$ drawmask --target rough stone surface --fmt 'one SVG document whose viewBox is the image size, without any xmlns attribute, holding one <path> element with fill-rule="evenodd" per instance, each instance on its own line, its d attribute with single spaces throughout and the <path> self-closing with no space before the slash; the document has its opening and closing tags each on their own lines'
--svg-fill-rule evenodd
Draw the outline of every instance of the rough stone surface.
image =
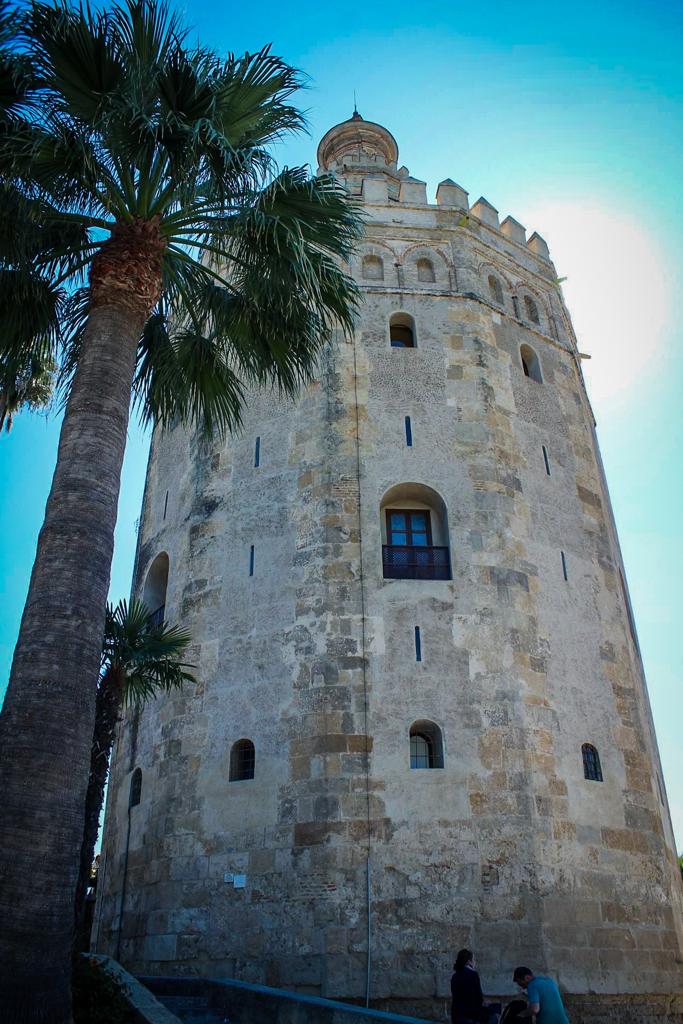
<svg viewBox="0 0 683 1024">
<path fill-rule="evenodd" d="M 192 630 L 197 684 L 128 716 L 119 736 L 109 795 L 94 940 L 136 972 L 231 977 L 339 999 L 364 998 L 370 944 L 372 999 L 445 1006 L 454 954 L 464 944 L 476 949 L 486 989 L 509 994 L 515 963 L 552 970 L 568 993 L 663 995 L 681 990 L 681 883 L 637 640 L 629 619 L 621 558 L 573 332 L 552 264 L 544 255 L 459 208 L 398 200 L 404 169 L 396 170 L 389 133 L 376 137 L 366 121 L 356 144 L 351 127 L 326 137 L 323 163 L 361 194 L 364 181 L 383 181 L 383 189 L 366 190 L 367 234 L 350 267 L 366 297 L 354 338 L 334 338 L 321 362 L 319 378 L 293 403 L 267 392 L 250 396 L 241 436 L 207 442 L 179 428 L 153 437 L 139 541 L 134 591 L 143 593 L 154 558 L 169 554 L 166 616 Z M 383 579 L 384 505 L 431 508 L 434 543 L 449 546 L 453 580 Z M 410 770 L 409 729 L 414 722 L 428 722 L 442 734 L 443 769 Z M 229 782 L 230 748 L 243 737 L 255 744 L 254 779 Z M 389 317 L 398 312 L 414 318 L 416 348 L 390 348 Z M 604 782 L 585 780 L 580 749 L 587 742 L 599 750 Z M 544 382 L 525 377 L 519 353 L 523 343 L 535 351 Z M 128 811 L 131 772 L 143 772 L 141 803 Z M 533 297 L 540 323 L 524 321 L 526 295 Z M 499 280 L 504 302 L 494 300 L 488 277 Z M 414 626 L 421 630 L 422 660 L 416 663 Z M 411 416 L 413 445 L 406 446 L 405 417 Z M 260 466 L 254 467 L 255 438 L 260 437 Z"/>
</svg>

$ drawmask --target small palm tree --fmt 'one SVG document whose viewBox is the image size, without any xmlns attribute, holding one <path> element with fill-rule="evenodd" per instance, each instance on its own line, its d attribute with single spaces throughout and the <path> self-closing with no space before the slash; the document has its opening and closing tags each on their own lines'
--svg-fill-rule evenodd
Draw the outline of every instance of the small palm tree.
<svg viewBox="0 0 683 1024">
<path fill-rule="evenodd" d="M 302 83 L 300 74 L 268 50 L 222 59 L 208 49 L 190 46 L 178 19 L 156 0 L 123 0 L 108 10 L 29 0 L 23 22 L 0 17 L 0 171 L 5 184 L 0 199 L 0 352 L 13 357 L 47 353 L 59 359 L 67 398 L 57 461 L 0 723 L 0 845 L 4 851 L 0 885 L 0 1001 L 6 1023 L 50 1020 L 58 1024 L 70 1021 L 69 975 L 73 911 L 95 712 L 96 690 L 122 463 L 132 395 L 147 420 L 166 425 L 175 417 L 204 429 L 228 430 L 238 424 L 247 386 L 271 385 L 290 395 L 309 378 L 334 327 L 351 330 L 357 291 L 339 265 L 348 259 L 361 230 L 358 209 L 334 178 L 311 178 L 305 168 L 278 170 L 268 149 L 305 124 L 290 98 Z"/>
<path fill-rule="evenodd" d="M 96 704 L 95 726 L 92 744 L 79 878 L 76 893 L 76 951 L 85 951 L 88 938 L 84 931 L 85 897 L 93 861 L 116 727 L 124 704 L 142 705 L 162 692 L 167 692 L 195 679 L 180 660 L 191 641 L 190 633 L 176 626 L 161 625 L 154 627 L 150 625 L 150 609 L 142 602 L 134 600 L 129 605 L 123 600 L 116 607 L 108 606 Z"/>
</svg>

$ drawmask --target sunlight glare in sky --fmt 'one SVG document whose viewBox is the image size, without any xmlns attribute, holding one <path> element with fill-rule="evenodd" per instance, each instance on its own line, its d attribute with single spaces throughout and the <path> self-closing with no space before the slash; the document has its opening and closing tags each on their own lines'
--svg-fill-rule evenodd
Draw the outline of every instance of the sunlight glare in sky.
<svg viewBox="0 0 683 1024">
<path fill-rule="evenodd" d="M 568 277 L 562 287 L 579 342 L 579 349 L 592 357 L 582 363 L 591 400 L 597 405 L 627 402 L 633 389 L 644 376 L 653 372 L 656 364 L 654 357 L 661 348 L 669 322 L 671 289 L 667 285 L 665 256 L 645 224 L 640 222 L 632 215 L 600 203 L 579 198 L 546 202 L 526 214 L 528 224 L 540 225 L 539 232 L 547 240 L 559 277 Z"/>
</svg>

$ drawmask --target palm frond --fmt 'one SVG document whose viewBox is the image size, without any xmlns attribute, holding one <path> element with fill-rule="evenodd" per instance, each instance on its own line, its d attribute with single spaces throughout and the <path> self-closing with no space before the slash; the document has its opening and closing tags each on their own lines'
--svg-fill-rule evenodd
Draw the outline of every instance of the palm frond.
<svg viewBox="0 0 683 1024">
<path fill-rule="evenodd" d="M 190 632 L 177 626 L 169 626 L 165 623 L 158 627 L 150 627 L 150 610 L 142 601 L 134 600 L 129 603 L 123 600 L 115 607 L 108 605 L 106 614 L 105 633 L 103 644 L 101 676 L 103 680 L 112 667 L 123 671 L 125 675 L 124 699 L 126 703 L 140 704 L 162 692 L 180 687 L 186 682 L 194 682 L 194 676 L 187 670 L 191 667 L 180 660 L 191 642 Z"/>
<path fill-rule="evenodd" d="M 266 48 L 224 60 L 210 50 L 188 45 L 186 32 L 168 4 L 154 0 L 123 0 L 104 10 L 66 0 L 30 0 L 24 19 L 0 22 L 0 56 L 8 58 L 6 78 L 0 60 L 0 141 L 7 140 L 0 162 L 8 183 L 0 193 L 0 314 L 6 314 L 0 352 L 59 356 L 59 387 L 67 398 L 88 313 L 88 274 L 112 231 L 153 220 L 166 243 L 161 300 L 141 334 L 133 393 L 144 418 L 166 424 L 176 418 L 220 433 L 238 426 L 246 387 L 270 384 L 291 395 L 313 374 L 321 351 L 335 328 L 351 331 L 359 294 L 342 268 L 362 231 L 358 205 L 333 178 L 312 179 L 304 167 L 277 171 L 269 146 L 280 138 L 304 128 L 304 117 L 290 100 L 305 83 L 302 74 Z M 25 309 L 10 309 L 9 285 L 17 287 Z M 10 117 L 1 117 L 4 85 Z"/>
</svg>

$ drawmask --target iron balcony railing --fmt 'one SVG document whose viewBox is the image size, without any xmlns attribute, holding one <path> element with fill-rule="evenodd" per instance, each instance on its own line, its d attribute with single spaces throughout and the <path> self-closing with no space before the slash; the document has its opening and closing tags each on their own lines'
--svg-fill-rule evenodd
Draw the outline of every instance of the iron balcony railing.
<svg viewBox="0 0 683 1024">
<path fill-rule="evenodd" d="M 159 628 L 164 624 L 165 605 L 162 605 L 150 614 L 147 619 L 147 625 L 149 629 L 154 629 Z"/>
<path fill-rule="evenodd" d="M 447 546 L 409 546 L 383 545 L 383 578 L 397 579 L 451 580 L 449 550 Z"/>
</svg>

